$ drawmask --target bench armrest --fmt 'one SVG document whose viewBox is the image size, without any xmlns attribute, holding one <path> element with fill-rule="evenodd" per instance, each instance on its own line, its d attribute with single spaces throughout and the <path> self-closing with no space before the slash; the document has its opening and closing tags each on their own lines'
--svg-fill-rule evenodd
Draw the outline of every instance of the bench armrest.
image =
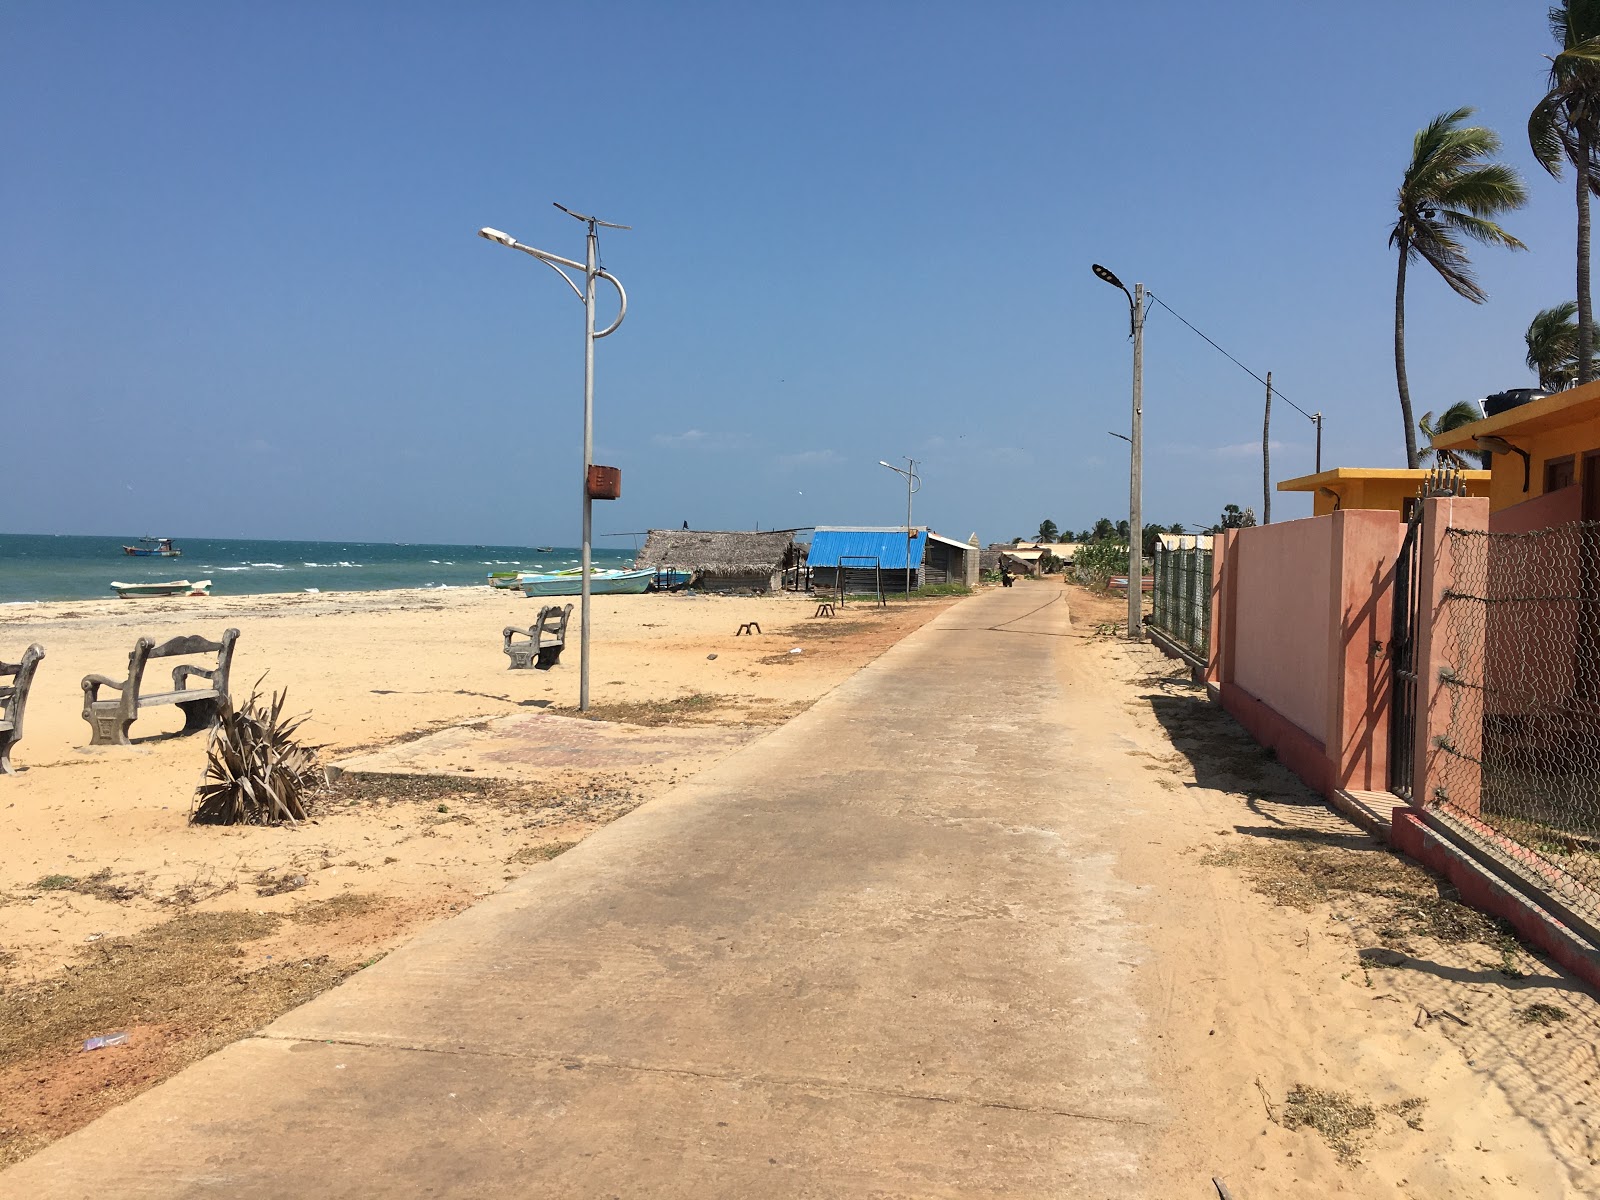
<svg viewBox="0 0 1600 1200">
<path fill-rule="evenodd" d="M 215 679 L 216 671 L 187 664 L 183 664 L 174 668 L 172 672 L 174 690 L 186 690 L 187 681 L 190 676 L 197 676 L 209 680 Z"/>
<path fill-rule="evenodd" d="M 83 678 L 81 685 L 89 700 L 95 700 L 100 686 L 108 687 L 121 692 L 126 688 L 128 680 L 117 681 L 105 676 L 92 674 Z"/>
<path fill-rule="evenodd" d="M 506 627 L 503 629 L 504 645 L 510 646 L 513 636 L 519 634 L 525 637 L 533 637 L 534 635 L 531 629 L 520 628 L 516 627 Z"/>
</svg>

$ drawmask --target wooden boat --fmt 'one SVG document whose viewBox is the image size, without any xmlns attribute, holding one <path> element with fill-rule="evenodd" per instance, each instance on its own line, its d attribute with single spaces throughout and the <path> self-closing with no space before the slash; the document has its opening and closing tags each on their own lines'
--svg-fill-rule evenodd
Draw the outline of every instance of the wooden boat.
<svg viewBox="0 0 1600 1200">
<path fill-rule="evenodd" d="M 642 594 L 648 590 L 656 573 L 649 569 L 591 571 L 591 593 L 596 595 L 615 594 Z M 534 597 L 577 595 L 581 593 L 582 575 L 580 569 L 549 574 L 524 573 L 518 578 L 525 596 Z"/>
<path fill-rule="evenodd" d="M 652 585 L 656 591 L 676 590 L 688 586 L 692 581 L 694 572 L 687 570 L 668 568 L 652 569 Z"/>
<path fill-rule="evenodd" d="M 533 547 L 536 552 L 543 553 L 552 553 L 555 549 L 550 546 Z"/>
<path fill-rule="evenodd" d="M 134 584 L 113 581 L 110 586 L 120 598 L 187 596 L 208 596 L 212 581 L 208 579 L 192 582 L 188 580 Z"/>
<path fill-rule="evenodd" d="M 133 546 L 125 545 L 121 548 L 126 555 L 139 556 L 177 557 L 182 556 L 182 551 L 174 546 L 170 538 L 154 539 L 156 538 L 139 538 L 142 546 Z"/>
<path fill-rule="evenodd" d="M 515 590 L 521 588 L 520 577 L 522 572 L 512 571 L 506 572 L 494 572 L 488 573 L 487 580 L 491 587 L 503 589 Z"/>
</svg>

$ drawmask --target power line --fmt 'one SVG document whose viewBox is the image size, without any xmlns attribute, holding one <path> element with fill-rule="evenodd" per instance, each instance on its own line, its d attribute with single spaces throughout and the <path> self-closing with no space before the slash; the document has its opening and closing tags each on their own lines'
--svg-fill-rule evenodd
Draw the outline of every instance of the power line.
<svg viewBox="0 0 1600 1200">
<path fill-rule="evenodd" d="M 1147 292 L 1147 296 L 1162 307 L 1261 385 L 1267 386 L 1266 380 L 1252 370 L 1191 323 L 1153 292 Z M 1309 420 L 1316 421 L 1317 417 L 1309 413 L 1289 399 L 1278 389 L 1273 387 L 1273 397 L 1286 403 Z"/>
</svg>

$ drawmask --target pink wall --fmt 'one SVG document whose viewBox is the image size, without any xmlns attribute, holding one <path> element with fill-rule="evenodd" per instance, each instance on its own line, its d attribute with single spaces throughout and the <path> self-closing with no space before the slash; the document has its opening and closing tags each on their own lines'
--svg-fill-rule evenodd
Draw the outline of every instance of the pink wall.
<svg viewBox="0 0 1600 1200">
<path fill-rule="evenodd" d="M 1491 514 L 1489 518 L 1489 530 L 1496 533 L 1521 533 L 1549 528 L 1582 520 L 1582 488 L 1574 485 L 1535 498 Z"/>
<path fill-rule="evenodd" d="M 1329 640 L 1334 614 L 1331 582 L 1333 555 L 1333 517 L 1312 518 L 1246 529 L 1230 540 L 1228 559 L 1236 580 L 1235 611 L 1232 617 L 1231 682 L 1317 740 L 1326 743 L 1329 725 L 1330 679 Z"/>
</svg>

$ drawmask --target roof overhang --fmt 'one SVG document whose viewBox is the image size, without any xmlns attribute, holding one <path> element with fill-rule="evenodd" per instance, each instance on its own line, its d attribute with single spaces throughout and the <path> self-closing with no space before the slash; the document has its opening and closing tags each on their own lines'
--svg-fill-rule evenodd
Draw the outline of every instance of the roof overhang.
<svg viewBox="0 0 1600 1200">
<path fill-rule="evenodd" d="M 1477 437 L 1497 436 L 1513 438 L 1519 434 L 1543 433 L 1600 417 L 1600 381 L 1544 397 L 1488 418 L 1467 424 L 1434 437 L 1431 444 L 1439 450 L 1475 450 Z"/>
<path fill-rule="evenodd" d="M 1314 492 L 1324 487 L 1336 490 L 1339 486 L 1359 482 L 1424 482 L 1432 472 L 1428 469 L 1380 468 L 1360 468 L 1340 467 L 1305 476 L 1279 481 L 1276 485 L 1276 490 L 1288 492 Z M 1460 475 L 1469 482 L 1487 482 L 1491 473 L 1486 470 L 1462 470 Z"/>
</svg>

